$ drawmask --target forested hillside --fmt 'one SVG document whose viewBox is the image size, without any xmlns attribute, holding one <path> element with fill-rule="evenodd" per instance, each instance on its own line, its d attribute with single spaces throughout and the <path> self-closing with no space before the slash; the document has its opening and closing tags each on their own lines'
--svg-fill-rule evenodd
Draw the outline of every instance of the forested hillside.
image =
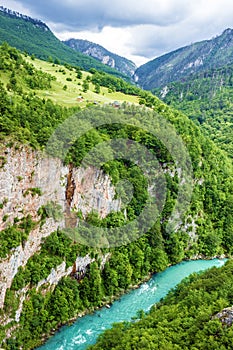
<svg viewBox="0 0 233 350">
<path fill-rule="evenodd" d="M 109 245 L 92 246 L 79 243 L 79 236 L 89 242 L 96 239 L 91 230 L 78 226 L 73 227 L 71 233 L 60 227 L 43 239 L 38 251 L 28 259 L 23 268 L 19 267 L 6 294 L 4 307 L 0 312 L 0 341 L 6 349 L 32 349 L 40 343 L 43 335 L 81 313 L 99 306 L 146 278 L 152 273 L 164 270 L 169 264 L 175 264 L 187 258 L 192 258 L 200 256 L 211 257 L 224 254 L 231 255 L 233 247 L 232 190 L 232 163 L 222 151 L 217 148 L 215 144 L 203 136 L 198 127 L 183 114 L 167 106 L 152 94 L 143 91 L 121 80 L 93 70 L 86 82 L 106 89 L 110 95 L 114 89 L 129 94 L 138 94 L 140 106 L 127 103 L 127 95 L 125 95 L 126 102 L 115 108 L 111 106 L 93 106 L 80 112 L 78 108 L 63 108 L 63 99 L 60 94 L 60 105 L 50 101 L 49 96 L 39 97 L 38 92 L 49 91 L 51 85 L 56 83 L 52 74 L 37 69 L 16 50 L 5 44 L 1 47 L 1 81 L 0 89 L 1 109 L 0 125 L 1 149 L 0 167 L 4 177 L 6 171 L 10 172 L 7 160 L 8 155 L 26 147 L 29 159 L 33 148 L 39 150 L 46 146 L 51 135 L 59 124 L 78 111 L 78 125 L 85 126 L 96 113 L 99 117 L 100 126 L 90 130 L 80 138 L 71 140 L 69 151 L 63 160 L 69 169 L 79 169 L 82 160 L 94 146 L 115 139 L 127 139 L 127 151 L 133 150 L 133 142 L 144 145 L 156 157 L 162 170 L 166 183 L 165 204 L 162 208 L 159 216 L 155 221 L 153 211 L 150 218 L 152 225 L 144 235 L 140 235 L 136 226 L 131 226 L 130 237 L 123 235 L 120 239 L 121 246 L 114 248 L 119 237 L 115 237 L 114 229 L 128 224 L 138 217 L 147 202 L 152 200 L 148 180 L 138 166 L 123 157 L 107 161 L 100 169 L 111 178 L 113 185 L 125 179 L 131 183 L 134 189 L 132 199 L 118 211 L 109 213 L 103 219 L 94 211 L 85 216 L 79 208 L 71 208 L 75 219 L 85 220 L 90 224 L 98 228 L 97 242 L 104 241 L 104 228 L 110 230 Z M 48 220 L 59 221 L 62 214 L 61 207 L 51 201 L 41 204 L 34 219 L 29 213 L 22 211 L 19 217 L 12 219 L 7 215 L 2 216 L 0 263 L 10 259 L 18 246 L 25 247 L 28 237 L 33 229 L 43 230 Z M 167 123 L 172 125 L 180 136 L 190 156 L 193 170 L 193 193 L 184 216 L 178 211 L 177 224 L 170 232 L 166 229 L 180 192 L 185 196 L 186 187 L 172 153 L 153 132 L 163 130 L 158 115 Z M 90 258 L 86 272 L 78 276 L 72 274 L 61 279 L 54 288 L 48 288 L 47 282 L 40 284 L 60 264 L 64 263 L 67 268 L 71 268 L 77 257 L 84 258 Z M 39 186 L 29 187 L 23 193 L 22 197 L 30 200 L 42 198 L 43 194 Z M 11 188 L 16 192 L 24 179 L 17 173 L 17 183 Z M 1 214 L 7 206 L 8 199 L 4 198 L 0 205 Z M 142 160 L 150 170 L 151 162 L 142 157 Z M 22 292 L 26 296 L 18 313 Z M 68 133 L 72 135 L 73 124 L 68 124 Z M 108 149 L 104 154 L 105 159 L 113 151 Z M 62 180 L 67 182 L 65 192 L 68 186 L 69 174 Z M 141 230 L 148 226 L 148 222 L 142 222 Z M 51 153 L 56 154 L 56 142 Z M 103 265 L 103 258 L 107 253 L 108 258 Z M 29 173 L 32 182 L 34 169 Z M 56 70 L 65 69 L 60 67 L 52 67 Z M 65 97 L 66 89 L 61 89 Z M 160 197 L 160 187 L 156 195 Z M 122 198 L 127 195 L 123 191 Z M 75 75 L 81 74 L 75 70 Z"/>
<path fill-rule="evenodd" d="M 183 79 L 181 81 L 168 84 L 162 88 L 153 89 L 154 94 L 156 95 L 169 105 L 182 111 L 199 126 L 205 135 L 209 137 L 221 148 L 226 151 L 231 158 L 233 157 L 233 86 L 233 65 L 229 65 L 221 68 L 209 70 L 201 73 L 195 74 Z"/>
<path fill-rule="evenodd" d="M 137 69 L 135 73 L 135 78 L 139 85 L 145 89 L 150 90 L 155 88 L 162 87 L 171 82 L 180 81 L 191 74 L 205 71 L 214 68 L 218 68 L 228 64 L 233 64 L 233 29 L 226 29 L 222 34 L 209 40 L 194 43 L 178 49 L 156 58 L 153 60 L 148 62 Z"/>
<path fill-rule="evenodd" d="M 233 345 L 232 315 L 233 289 L 232 277 L 233 273 L 233 261 L 228 261 L 223 268 L 213 268 L 201 274 L 193 274 L 184 280 L 160 302 L 152 307 L 148 315 L 143 315 L 141 320 L 130 322 L 119 323 L 114 325 L 112 330 L 105 331 L 100 337 L 96 345 L 89 347 L 89 349 L 96 350 L 109 349 L 120 350 L 124 349 L 179 350 L 185 349 L 190 350 L 222 350 L 231 349 Z"/>
</svg>

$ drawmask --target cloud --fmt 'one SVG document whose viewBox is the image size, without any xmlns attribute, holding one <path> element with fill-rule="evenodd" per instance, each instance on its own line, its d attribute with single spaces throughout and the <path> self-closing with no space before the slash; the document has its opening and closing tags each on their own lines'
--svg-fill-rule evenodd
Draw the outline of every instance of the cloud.
<svg viewBox="0 0 233 350">
<path fill-rule="evenodd" d="M 130 28 L 131 38 L 137 38 L 136 42 L 132 40 L 127 44 L 132 56 L 142 57 L 141 56 L 151 59 L 176 49 L 190 44 L 194 42 L 211 39 L 213 37 L 222 33 L 228 27 L 233 27 L 233 3 L 229 0 L 224 0 L 221 2 L 213 0 L 200 0 L 193 2 L 190 12 L 182 21 L 173 23 L 167 26 L 151 25 L 145 25 L 135 26 Z"/>
<path fill-rule="evenodd" d="M 109 50 L 132 60 L 139 65 L 150 59 L 194 42 L 210 38 L 220 33 L 228 27 L 233 27 L 233 5 L 232 0 L 143 0 L 68 0 L 61 2 L 50 0 L 33 1 L 29 0 L 2 0 L 2 5 L 45 21 L 59 39 L 67 39 L 72 37 L 85 39 L 101 44 Z"/>
<path fill-rule="evenodd" d="M 146 0 L 142 1 L 136 0 L 86 0 L 69 0 L 58 3 L 56 0 L 42 0 L 38 1 L 24 0 L 14 0 L 14 2 L 29 10 L 30 12 L 40 16 L 47 21 L 57 23 L 62 23 L 70 30 L 81 30 L 93 28 L 97 28 L 101 29 L 105 26 L 122 27 L 131 25 L 146 24 L 155 24 L 164 26 L 181 21 L 190 12 L 187 0 Z"/>
</svg>

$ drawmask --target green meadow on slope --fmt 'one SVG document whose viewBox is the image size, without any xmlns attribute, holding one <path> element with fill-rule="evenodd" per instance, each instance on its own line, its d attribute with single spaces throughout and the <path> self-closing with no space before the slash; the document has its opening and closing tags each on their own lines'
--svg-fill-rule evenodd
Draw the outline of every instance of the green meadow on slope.
<svg viewBox="0 0 233 350">
<path fill-rule="evenodd" d="M 71 66 L 67 64 L 65 66 L 56 64 L 49 62 L 36 59 L 30 56 L 26 56 L 21 59 L 12 48 L 11 53 L 3 50 L 8 47 L 5 43 L 1 49 L 1 81 L 7 86 L 9 91 L 20 89 L 25 93 L 34 91 L 38 97 L 46 99 L 65 107 L 83 107 L 89 103 L 97 102 L 101 104 L 114 102 L 114 100 L 138 103 L 138 97 L 125 94 L 118 90 L 125 90 L 123 89 L 117 89 L 117 86 L 113 87 L 118 81 L 122 81 L 122 85 L 129 86 L 129 84 L 117 78 L 108 75 L 111 84 L 110 88 L 100 85 L 98 90 L 96 90 L 96 85 L 91 81 L 93 74 Z M 23 70 L 20 65 L 21 60 L 26 68 Z M 9 85 L 11 80 L 14 79 L 16 84 Z M 35 78 L 36 68 L 38 79 Z M 105 76 L 104 71 L 100 76 Z M 82 86 L 87 85 L 86 89 Z M 99 73 L 93 69 L 94 72 Z M 49 73 L 47 75 L 42 73 Z"/>
</svg>

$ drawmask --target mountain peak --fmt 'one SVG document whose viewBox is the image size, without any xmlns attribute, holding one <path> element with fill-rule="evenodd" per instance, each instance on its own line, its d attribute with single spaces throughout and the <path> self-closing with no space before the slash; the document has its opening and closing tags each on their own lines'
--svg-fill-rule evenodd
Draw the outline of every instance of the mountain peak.
<svg viewBox="0 0 233 350">
<path fill-rule="evenodd" d="M 92 68 L 126 79 L 126 75 L 117 70 L 103 64 L 92 58 L 75 51 L 68 47 L 57 38 L 45 23 L 40 20 L 35 19 L 4 7 L 0 5 L 0 43 L 6 42 L 10 45 L 24 52 L 26 52 L 30 55 L 34 55 L 39 58 L 45 60 L 51 60 L 59 62 L 81 67 L 81 69 L 88 70 Z"/>
<path fill-rule="evenodd" d="M 178 81 L 198 72 L 204 71 L 209 69 L 218 68 L 229 64 L 233 64 L 233 29 L 228 28 L 223 31 L 223 33 L 209 40 L 202 41 L 183 47 L 159 57 L 147 63 L 136 70 L 135 76 L 138 80 L 138 84 L 145 89 L 151 89 L 159 87 L 163 87 L 168 83 Z"/>
<path fill-rule="evenodd" d="M 74 50 L 84 54 L 92 57 L 96 59 L 102 63 L 109 66 L 130 77 L 133 75 L 137 67 L 133 62 L 127 59 L 109 51 L 100 45 L 86 40 L 80 39 L 75 39 L 73 38 L 63 42 L 68 46 Z"/>
<path fill-rule="evenodd" d="M 227 30 L 226 28 L 220 36 L 233 36 L 233 29 L 229 28 L 227 28 Z"/>
<path fill-rule="evenodd" d="M 233 34 L 233 29 L 229 28 L 228 28 L 224 30 L 223 33 L 224 34 L 229 34 L 227 33 Z"/>
</svg>

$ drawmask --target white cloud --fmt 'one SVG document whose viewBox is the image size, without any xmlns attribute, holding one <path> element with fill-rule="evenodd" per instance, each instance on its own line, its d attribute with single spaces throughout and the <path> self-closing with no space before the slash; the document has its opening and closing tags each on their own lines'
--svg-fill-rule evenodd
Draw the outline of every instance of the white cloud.
<svg viewBox="0 0 233 350">
<path fill-rule="evenodd" d="M 67 0 L 59 3 L 54 0 L 42 0 L 38 1 L 24 0 L 2 0 L 3 5 L 45 21 L 60 39 L 67 39 L 72 37 L 90 40 L 97 43 L 118 54 L 131 59 L 139 65 L 157 56 L 193 42 L 210 38 L 220 33 L 228 27 L 233 27 L 233 5 L 232 0 L 143 0 L 74 0 Z"/>
<path fill-rule="evenodd" d="M 137 63 L 138 66 L 149 60 L 142 55 L 138 56 L 131 53 L 132 48 L 131 47 L 131 43 L 134 39 L 132 36 L 132 28 L 128 27 L 124 28 L 115 28 L 107 26 L 100 31 L 92 32 L 88 31 L 74 32 L 68 32 L 64 31 L 57 34 L 60 40 L 66 40 L 71 38 L 76 38 L 88 40 L 97 43 L 101 45 L 107 49 L 112 52 L 128 58 Z"/>
<path fill-rule="evenodd" d="M 97 27 L 101 28 L 108 25 L 118 27 L 140 24 L 148 24 L 167 25 L 182 20 L 191 9 L 186 0 L 146 0 L 142 1 L 136 0 L 98 0 L 71 0 L 58 3 L 56 0 L 42 0 L 38 1 L 24 0 L 14 0 L 15 3 L 21 4 L 32 12 L 39 15 L 48 20 L 55 22 L 60 22 L 66 24 L 67 28 L 76 27 L 77 31 L 86 28 Z"/>
</svg>

